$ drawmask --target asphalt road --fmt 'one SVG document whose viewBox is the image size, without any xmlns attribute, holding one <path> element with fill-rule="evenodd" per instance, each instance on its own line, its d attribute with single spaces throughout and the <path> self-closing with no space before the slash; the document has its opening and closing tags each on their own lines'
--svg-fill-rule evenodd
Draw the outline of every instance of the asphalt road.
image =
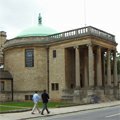
<svg viewBox="0 0 120 120">
<path fill-rule="evenodd" d="M 63 114 L 54 116 L 41 117 L 33 119 L 32 117 L 32 120 L 120 120 L 120 106 L 114 106 L 116 107 L 111 107 L 99 109 L 90 110 L 86 111 L 82 111 L 74 113 Z"/>
</svg>

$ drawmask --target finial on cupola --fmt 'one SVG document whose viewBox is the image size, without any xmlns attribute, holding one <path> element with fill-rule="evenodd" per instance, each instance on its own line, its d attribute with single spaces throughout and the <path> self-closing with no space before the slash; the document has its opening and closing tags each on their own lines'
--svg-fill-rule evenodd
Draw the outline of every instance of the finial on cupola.
<svg viewBox="0 0 120 120">
<path fill-rule="evenodd" d="M 40 13 L 39 12 L 38 20 L 38 24 L 41 25 L 42 23 L 42 18 Z"/>
</svg>

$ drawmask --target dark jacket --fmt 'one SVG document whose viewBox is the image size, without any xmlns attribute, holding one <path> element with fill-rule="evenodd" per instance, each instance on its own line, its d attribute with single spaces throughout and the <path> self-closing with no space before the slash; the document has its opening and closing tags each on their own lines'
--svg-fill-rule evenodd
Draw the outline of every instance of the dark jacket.
<svg viewBox="0 0 120 120">
<path fill-rule="evenodd" d="M 43 103 L 48 103 L 49 95 L 46 93 L 42 93 L 42 95 L 41 95 Z"/>
</svg>

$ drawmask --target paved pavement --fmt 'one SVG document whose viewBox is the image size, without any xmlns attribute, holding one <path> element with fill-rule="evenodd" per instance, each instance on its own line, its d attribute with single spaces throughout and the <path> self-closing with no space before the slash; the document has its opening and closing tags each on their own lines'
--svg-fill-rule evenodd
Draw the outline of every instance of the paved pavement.
<svg viewBox="0 0 120 120">
<path fill-rule="evenodd" d="M 110 102 L 102 103 L 92 104 L 86 105 L 74 106 L 70 107 L 58 108 L 52 108 L 48 110 L 50 110 L 50 114 L 48 115 L 47 114 L 46 112 L 44 115 L 42 115 L 36 111 L 36 112 L 35 114 L 31 114 L 31 111 L 24 112 L 10 113 L 0 114 L 0 120 L 25 120 L 29 118 L 36 118 L 38 117 L 43 118 L 44 116 L 48 116 L 61 114 L 69 113 L 73 112 L 82 111 L 94 109 L 97 109 L 107 107 L 117 106 L 120 105 L 120 101 L 114 101 Z"/>
</svg>

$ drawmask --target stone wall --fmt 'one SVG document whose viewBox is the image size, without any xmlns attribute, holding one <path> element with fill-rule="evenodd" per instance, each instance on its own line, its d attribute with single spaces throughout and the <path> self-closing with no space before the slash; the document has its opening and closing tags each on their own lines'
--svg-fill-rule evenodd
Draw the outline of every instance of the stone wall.
<svg viewBox="0 0 120 120">
<path fill-rule="evenodd" d="M 31 47 L 22 47 L 10 49 L 5 51 L 5 57 L 4 61 L 5 65 L 5 70 L 7 70 L 12 74 L 13 78 L 13 88 L 15 92 L 18 91 L 34 91 L 36 90 L 40 91 L 44 89 L 47 89 L 47 52 L 45 48 L 37 47 L 33 47 L 33 46 Z M 34 50 L 34 67 L 25 67 L 25 49 L 27 48 L 33 48 Z"/>
<path fill-rule="evenodd" d="M 11 93 L 9 92 L 1 92 L 0 95 L 0 102 L 9 101 L 11 101 L 12 97 Z"/>
<path fill-rule="evenodd" d="M 2 31 L 0 31 L 0 48 L 2 45 L 3 47 L 6 40 L 6 32 Z"/>
<path fill-rule="evenodd" d="M 118 75 L 118 80 L 120 83 L 120 75 Z"/>
<path fill-rule="evenodd" d="M 46 46 L 42 47 L 39 43 L 32 42 L 35 44 L 29 44 L 28 40 L 30 39 L 25 40 L 28 42 L 24 45 L 25 44 L 21 42 L 21 44 L 16 44 L 16 46 L 13 45 L 9 46 L 9 41 L 8 44 L 8 48 L 6 47 L 4 51 L 4 56 L 5 70 L 7 70 L 12 74 L 13 78 L 14 99 L 15 100 L 25 100 L 25 96 L 28 95 L 32 95 L 32 94 L 35 90 L 40 91 L 44 90 L 42 89 L 47 89 L 48 91 L 48 82 L 49 84 L 49 88 L 50 98 L 53 99 L 61 99 L 62 93 L 62 91 L 66 89 L 67 88 L 69 88 L 72 83 L 71 81 L 72 79 L 69 75 L 70 71 L 69 70 L 69 65 L 70 64 L 74 61 L 75 61 L 74 58 L 70 61 L 69 60 L 70 59 L 71 55 L 73 57 L 75 56 L 70 53 L 66 54 L 65 50 L 69 48 L 73 48 L 76 46 L 85 46 L 90 43 L 91 43 L 91 38 L 87 37 L 83 38 L 73 38 L 75 39 L 69 41 L 69 37 L 66 43 L 66 41 L 50 44 L 49 51 L 47 54 L 47 50 Z M 28 49 L 26 48 L 30 48 L 34 49 L 34 67 L 25 67 L 25 49 Z M 106 48 L 110 48 L 115 47 L 114 45 L 110 45 L 106 42 L 104 42 L 100 39 L 96 40 L 92 39 L 94 44 L 99 45 L 99 44 L 104 47 Z M 54 84 L 52 83 L 57 83 L 59 87 L 58 90 L 52 90 L 52 88 L 51 84 Z M 54 59 L 53 56 L 53 50 L 56 50 L 56 56 Z M 70 63 L 68 64 L 66 64 L 68 60 Z M 73 70 L 71 73 L 75 70 L 71 69 L 72 67 L 70 67 L 70 69 Z M 29 40 L 34 41 L 33 38 Z M 49 60 L 48 59 L 48 53 L 49 55 Z M 14 41 L 17 43 L 17 40 Z M 48 77 L 48 72 L 49 72 L 49 76 Z M 24 41 L 24 37 L 22 40 Z M 48 61 L 49 63 L 49 67 L 48 65 Z M 48 71 L 48 66 L 49 68 L 49 70 Z M 75 66 L 74 63 L 73 66 Z"/>
<path fill-rule="evenodd" d="M 49 53 L 49 82 L 50 80 L 49 84 L 50 88 L 50 93 L 51 99 L 60 99 L 61 97 L 61 92 L 65 87 L 65 61 L 64 57 L 65 51 L 63 48 L 55 47 L 51 47 Z M 53 83 L 57 83 L 59 86 L 59 90 L 51 90 L 52 86 L 50 85 Z M 53 50 L 56 50 L 56 58 L 53 58 Z"/>
</svg>

